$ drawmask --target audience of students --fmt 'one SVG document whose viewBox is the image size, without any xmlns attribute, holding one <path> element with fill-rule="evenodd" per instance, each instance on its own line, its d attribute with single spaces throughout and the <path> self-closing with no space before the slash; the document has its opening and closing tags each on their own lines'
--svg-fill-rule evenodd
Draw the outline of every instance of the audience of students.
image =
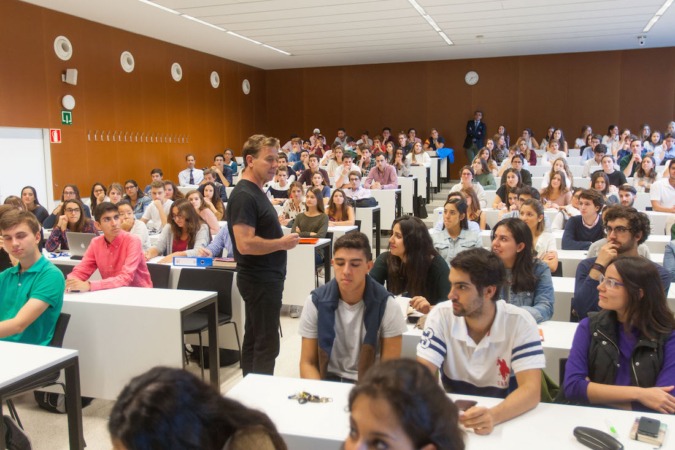
<svg viewBox="0 0 675 450">
<path fill-rule="evenodd" d="M 126 200 L 122 200 L 115 205 L 117 205 L 120 218 L 120 227 L 127 232 L 138 237 L 141 241 L 143 251 L 148 250 L 150 246 L 149 233 L 146 224 L 140 220 L 136 219 L 130 203 Z"/>
<path fill-rule="evenodd" d="M 338 226 L 355 225 L 355 215 L 354 208 L 350 205 L 344 192 L 342 189 L 335 189 L 331 195 L 326 212 L 329 220 L 329 226 Z"/>
<path fill-rule="evenodd" d="M 562 250 L 587 250 L 592 243 L 604 237 L 604 231 L 600 213 L 605 204 L 605 200 L 601 193 L 592 189 L 582 190 L 579 194 L 579 208 L 580 214 L 569 218 L 565 226 L 562 241 Z"/>
<path fill-rule="evenodd" d="M 27 211 L 31 212 L 37 219 L 41 224 L 46 220 L 49 215 L 48 211 L 40 204 L 37 197 L 37 193 L 34 187 L 30 186 L 25 186 L 21 191 L 21 199 Z"/>
<path fill-rule="evenodd" d="M 132 179 L 130 179 L 124 182 L 125 195 L 124 199 L 128 200 L 133 208 L 136 219 L 141 219 L 145 213 L 146 209 L 152 204 L 152 200 L 150 196 L 145 195 L 142 191 L 139 190 L 137 182 Z M 164 190 L 163 183 L 159 182 Z M 159 184 L 155 185 L 159 187 Z"/>
<path fill-rule="evenodd" d="M 477 196 L 481 207 L 487 206 L 486 195 L 482 185 L 478 181 L 474 179 L 474 171 L 471 166 L 465 165 L 460 170 L 460 182 L 454 185 L 450 190 L 450 192 L 455 192 L 469 188 L 473 189 Z"/>
<path fill-rule="evenodd" d="M 193 206 L 203 221 L 208 225 L 210 233 L 213 235 L 217 234 L 220 230 L 220 226 L 217 218 L 213 211 L 205 204 L 202 194 L 197 190 L 193 190 L 187 193 L 186 198 Z"/>
<path fill-rule="evenodd" d="M 298 181 L 290 183 L 288 198 L 283 205 L 282 212 L 279 216 L 280 223 L 284 226 L 291 227 L 293 221 L 297 215 L 305 211 L 306 208 L 303 199 L 303 187 Z"/>
<path fill-rule="evenodd" d="M 63 215 L 61 211 L 62 204 L 67 200 L 75 199 L 82 203 L 82 210 L 84 217 L 91 218 L 91 211 L 89 207 L 83 204 L 78 187 L 68 183 L 62 190 L 61 201 L 47 218 L 41 223 L 46 228 L 53 228 L 61 216 Z"/>
<path fill-rule="evenodd" d="M 496 182 L 492 173 L 488 167 L 488 162 L 484 159 L 479 156 L 477 156 L 474 160 L 471 167 L 475 175 L 475 179 L 478 184 L 481 185 L 484 190 L 497 190 Z"/>
</svg>

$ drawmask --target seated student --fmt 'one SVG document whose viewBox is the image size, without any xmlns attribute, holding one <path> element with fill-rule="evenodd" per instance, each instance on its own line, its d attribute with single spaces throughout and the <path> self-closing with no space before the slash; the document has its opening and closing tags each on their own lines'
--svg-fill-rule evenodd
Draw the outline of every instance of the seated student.
<svg viewBox="0 0 675 450">
<path fill-rule="evenodd" d="M 343 164 L 337 168 L 335 172 L 334 187 L 343 189 L 350 188 L 351 186 L 349 179 L 350 174 L 354 171 L 359 172 L 359 179 L 360 177 L 360 169 L 357 165 L 353 164 L 353 160 L 356 156 L 354 152 L 350 151 L 345 151 L 343 155 Z"/>
<path fill-rule="evenodd" d="M 204 204 L 213 212 L 216 217 L 218 221 L 224 220 L 225 214 L 225 206 L 217 192 L 215 184 L 210 182 L 207 182 L 199 187 L 198 189 L 203 195 Z"/>
<path fill-rule="evenodd" d="M 118 183 L 114 182 L 115 183 L 111 183 L 107 190 L 108 194 L 108 201 L 114 204 L 118 204 L 123 199 L 124 195 L 124 190 L 122 186 Z M 133 206 L 132 209 L 133 211 Z"/>
<path fill-rule="evenodd" d="M 533 245 L 537 258 L 545 263 L 549 268 L 552 273 L 556 271 L 558 266 L 558 254 L 556 244 L 556 240 L 552 233 L 545 231 L 545 221 L 544 208 L 540 201 L 535 199 L 528 199 L 521 202 L 520 206 L 519 217 L 527 225 L 531 232 L 533 240 Z"/>
<path fill-rule="evenodd" d="M 288 162 L 288 158 L 283 152 L 279 152 L 278 159 L 278 161 L 279 167 L 283 167 L 281 166 L 287 167 L 288 175 L 288 182 L 291 183 L 297 179 L 297 175 L 296 173 L 289 164 Z"/>
<path fill-rule="evenodd" d="M 633 256 L 617 259 L 608 266 L 597 287 L 601 312 L 580 322 L 576 331 L 566 366 L 563 390 L 567 399 L 577 402 L 603 405 L 625 409 L 671 414 L 675 413 L 675 398 L 672 393 L 675 382 L 675 319 L 667 304 L 666 297 L 656 266 L 644 258 Z M 613 345 L 606 345 L 608 340 Z"/>
<path fill-rule="evenodd" d="M 422 313 L 428 313 L 432 306 L 445 301 L 450 287 L 448 281 L 449 266 L 434 248 L 430 234 L 422 220 L 416 217 L 408 216 L 403 216 L 394 220 L 392 227 L 392 234 L 389 240 L 389 250 L 380 254 L 370 271 L 370 276 L 380 283 L 386 286 L 389 291 L 396 295 L 411 297 L 411 306 Z"/>
<path fill-rule="evenodd" d="M 376 364 L 349 394 L 350 432 L 343 445 L 344 450 L 356 450 L 370 448 L 439 450 L 444 449 L 465 450 L 464 433 L 460 428 L 458 407 L 448 397 L 427 369 L 419 363 L 410 359 L 397 359 Z"/>
<path fill-rule="evenodd" d="M 213 235 L 217 234 L 220 230 L 220 226 L 217 218 L 205 203 L 202 194 L 197 190 L 191 190 L 186 196 L 187 200 L 191 203 L 201 218 L 209 227 L 210 233 Z"/>
<path fill-rule="evenodd" d="M 393 155 L 390 161 L 391 166 L 395 168 L 398 177 L 406 177 L 411 176 L 410 164 L 405 157 L 405 150 L 399 147 L 393 151 Z M 393 149 L 393 143 L 387 144 L 387 148 L 392 147 Z"/>
<path fill-rule="evenodd" d="M 330 187 L 324 184 L 324 180 L 323 176 L 319 173 L 314 173 L 311 178 L 311 184 L 307 187 L 307 191 L 315 189 L 321 190 L 322 195 L 326 202 L 327 202 L 330 196 L 331 191 Z"/>
<path fill-rule="evenodd" d="M 332 193 L 328 204 L 327 213 L 329 220 L 329 226 L 338 226 L 355 225 L 355 214 L 354 209 L 348 202 L 343 190 L 339 189 L 335 189 Z"/>
<path fill-rule="evenodd" d="M 603 196 L 598 192 L 592 189 L 582 190 L 579 194 L 579 208 L 580 214 L 569 218 L 565 226 L 562 241 L 562 250 L 587 250 L 592 243 L 604 237 L 603 226 L 600 213 L 605 203 Z"/>
<path fill-rule="evenodd" d="M 629 207 L 633 207 L 634 202 L 637 194 L 637 191 L 635 187 L 629 184 L 624 184 L 619 186 L 618 193 L 619 199 L 619 203 L 623 206 Z"/>
<path fill-rule="evenodd" d="M 327 171 L 319 167 L 319 156 L 315 154 L 308 155 L 308 169 L 303 171 L 298 180 L 303 185 L 307 186 L 311 185 L 314 174 L 320 174 L 323 179 L 323 184 L 326 186 L 330 186 L 330 179 Z"/>
<path fill-rule="evenodd" d="M 422 165 L 427 166 L 430 164 L 430 157 L 428 153 L 424 151 L 423 147 L 421 142 L 414 142 L 411 151 L 406 155 L 406 161 L 412 166 L 418 166 Z"/>
<path fill-rule="evenodd" d="M 169 180 L 163 180 L 162 182 L 164 186 L 165 196 L 165 200 L 175 201 L 179 199 L 185 198 L 184 194 L 178 188 L 173 181 Z"/>
<path fill-rule="evenodd" d="M 223 185 L 225 187 L 233 186 L 233 175 L 236 171 L 237 164 L 231 156 L 229 162 L 226 163 L 225 159 L 226 159 L 225 155 L 220 153 L 215 155 L 213 161 L 214 165 L 210 167 L 213 177 L 213 181 Z M 235 170 L 232 169 L 230 163 L 234 163 Z M 229 154 L 232 155 L 231 149 Z"/>
<path fill-rule="evenodd" d="M 242 450 L 254 448 L 260 450 L 286 450 L 286 445 L 269 418 L 263 413 L 246 407 L 236 401 L 223 396 L 214 388 L 186 370 L 158 366 L 134 378 L 124 387 L 112 409 L 108 426 L 113 447 L 117 450 L 179 449 L 184 450 Z"/>
<path fill-rule="evenodd" d="M 651 185 L 650 195 L 650 199 L 653 210 L 659 212 L 664 212 L 675 213 L 675 160 L 669 160 L 668 165 L 668 173 L 664 175 L 663 179 L 657 181 Z"/>
<path fill-rule="evenodd" d="M 147 227 L 144 222 L 136 219 L 130 203 L 126 200 L 121 200 L 117 205 L 120 218 L 120 227 L 125 231 L 137 237 L 141 240 L 142 249 L 145 251 L 149 249 L 150 245 L 149 235 Z"/>
<path fill-rule="evenodd" d="M 41 224 L 48 218 L 49 214 L 47 210 L 41 205 L 38 200 L 36 191 L 34 187 L 30 186 L 24 186 L 21 191 L 21 199 L 24 205 L 25 209 L 33 214 L 38 220 Z"/>
<path fill-rule="evenodd" d="M 586 178 L 590 177 L 593 168 L 593 173 L 597 170 L 601 170 L 602 166 L 602 160 L 605 155 L 607 155 L 607 147 L 603 144 L 599 144 L 592 148 L 593 157 L 584 161 L 583 166 L 582 177 Z"/>
<path fill-rule="evenodd" d="M 296 216 L 307 209 L 303 200 L 303 189 L 301 183 L 297 182 L 290 183 L 288 198 L 284 203 L 282 208 L 282 212 L 279 216 L 279 220 L 282 226 L 290 227 Z"/>
<path fill-rule="evenodd" d="M 165 226 L 162 230 L 158 240 L 145 252 L 145 256 L 148 260 L 158 256 L 165 256 L 158 263 L 171 263 L 176 256 L 197 256 L 199 248 L 206 246 L 210 241 L 210 235 L 208 225 L 204 223 L 188 200 L 184 199 L 180 199 L 171 206 L 169 226 Z"/>
<path fill-rule="evenodd" d="M 540 195 L 545 208 L 558 210 L 568 205 L 571 201 L 572 194 L 566 182 L 566 177 L 564 172 L 560 171 L 550 171 L 550 180 L 547 186 L 541 190 Z"/>
<path fill-rule="evenodd" d="M 569 204 L 559 210 L 552 221 L 551 226 L 551 231 L 558 231 L 563 230 L 569 218 L 580 214 L 579 208 L 579 195 L 585 189 L 578 187 L 572 188 L 572 196 Z"/>
<path fill-rule="evenodd" d="M 586 136 L 585 146 L 581 147 L 581 160 L 585 165 L 585 162 L 594 158 L 594 151 L 597 146 L 601 144 L 602 136 L 600 135 L 594 135 L 591 133 Z M 607 152 L 607 147 L 603 144 L 604 148 L 603 152 L 606 154 Z"/>
<path fill-rule="evenodd" d="M 369 174 L 371 169 L 375 168 L 375 158 L 372 156 L 370 148 L 367 144 L 358 144 L 357 148 L 360 155 L 360 157 L 357 162 L 357 164 L 360 168 L 363 177 L 367 177 Z"/>
<path fill-rule="evenodd" d="M 203 171 L 196 168 L 195 156 L 192 154 L 187 154 L 185 157 L 187 168 L 178 173 L 178 180 L 180 186 L 188 186 L 199 185 L 203 178 Z"/>
<path fill-rule="evenodd" d="M 128 286 L 137 287 L 153 287 L 151 279 L 144 256 L 141 241 L 135 236 L 121 229 L 118 207 L 109 202 L 103 202 L 94 210 L 97 228 L 104 234 L 93 239 L 82 260 L 67 277 L 66 284 L 66 290 L 84 292 Z M 87 281 L 97 269 L 103 279 Z"/>
<path fill-rule="evenodd" d="M 370 198 L 372 194 L 370 190 L 363 187 L 361 183 L 361 175 L 360 171 L 353 171 L 349 173 L 349 184 L 345 188 L 343 184 L 343 189 L 347 197 L 355 201 L 361 199 Z"/>
<path fill-rule="evenodd" d="M 8 252 L 4 249 L 3 244 L 3 239 L 0 234 L 0 272 L 1 272 L 14 266 L 18 263 L 18 260 L 10 256 Z M 22 207 L 18 207 L 12 204 L 6 204 L 0 205 L 0 221 L 3 215 L 11 211 L 22 210 L 26 210 Z"/>
<path fill-rule="evenodd" d="M 460 183 L 455 184 L 450 190 L 450 192 L 456 192 L 465 189 L 470 188 L 474 190 L 479 200 L 480 207 L 484 208 L 487 206 L 486 195 L 482 185 L 474 179 L 474 172 L 471 166 L 465 165 L 460 171 Z"/>
<path fill-rule="evenodd" d="M 644 156 L 640 165 L 636 171 L 632 183 L 634 187 L 642 192 L 646 192 L 649 193 L 652 185 L 656 180 L 657 175 L 655 159 L 650 156 Z"/>
<path fill-rule="evenodd" d="M 288 189 L 289 187 L 287 166 L 279 165 L 276 171 L 275 179 L 273 181 L 268 187 L 267 194 L 268 192 L 268 197 L 271 196 L 271 200 L 274 205 L 282 204 L 288 197 Z"/>
<path fill-rule="evenodd" d="M 515 191 L 515 201 L 512 201 L 512 193 L 509 194 L 508 212 L 500 211 L 500 219 L 513 218 L 520 218 L 520 208 L 525 200 L 532 199 L 540 200 L 540 194 L 536 189 L 530 186 L 524 185 Z"/>
<path fill-rule="evenodd" d="M 60 205 L 60 209 L 58 221 L 52 230 L 50 235 L 45 244 L 45 249 L 50 252 L 54 252 L 58 249 L 65 250 L 69 250 L 67 235 L 68 231 L 72 232 L 97 234 L 94 223 L 91 219 L 86 218 L 82 213 L 83 209 L 83 204 L 78 200 L 73 198 L 65 201 Z"/>
<path fill-rule="evenodd" d="M 567 154 L 561 147 L 561 145 L 559 141 L 555 139 L 551 139 L 547 144 L 546 151 L 542 158 L 542 165 L 552 165 L 553 162 L 560 158 L 566 158 Z"/>
<path fill-rule="evenodd" d="M 531 173 L 527 170 L 523 168 L 525 159 L 522 155 L 516 153 L 511 159 L 511 168 L 519 173 L 522 184 L 532 186 L 532 177 Z M 506 177 L 507 169 L 502 175 L 500 183 L 502 186 L 507 182 Z"/>
<path fill-rule="evenodd" d="M 129 201 L 134 211 L 135 219 L 141 219 L 147 209 L 152 203 L 152 199 L 139 190 L 137 182 L 133 179 L 129 179 L 124 183 L 125 195 L 125 199 Z M 163 190 L 163 183 L 159 181 L 158 187 L 160 183 Z"/>
<path fill-rule="evenodd" d="M 617 196 L 612 191 L 616 191 L 616 187 L 609 185 L 609 180 L 606 173 L 602 171 L 597 171 L 592 174 L 591 179 L 590 189 L 599 192 L 603 196 L 606 205 L 616 204 L 620 201 Z"/>
<path fill-rule="evenodd" d="M 92 185 L 90 196 L 90 209 L 91 211 L 95 210 L 96 206 L 104 201 L 108 201 L 107 192 L 106 187 L 101 183 L 97 182 Z"/>
<path fill-rule="evenodd" d="M 292 167 L 298 176 L 301 176 L 304 171 L 309 169 L 309 151 L 304 149 L 300 151 L 299 156 L 300 159 L 294 163 Z"/>
<path fill-rule="evenodd" d="M 574 294 L 571 307 L 579 318 L 587 317 L 589 312 L 598 311 L 598 282 L 610 263 L 620 256 L 638 256 L 638 245 L 643 244 L 649 236 L 651 228 L 648 216 L 632 208 L 615 205 L 605 209 L 602 219 L 607 236 L 607 243 L 600 248 L 596 257 L 585 259 L 577 265 Z M 656 264 L 666 294 L 669 289 L 671 280 L 668 271 L 661 266 Z"/>
<path fill-rule="evenodd" d="M 468 224 L 467 213 L 468 207 L 466 201 L 460 198 L 453 197 L 447 200 L 444 206 L 443 221 L 444 229 L 441 231 L 432 235 L 433 246 L 449 265 L 451 260 L 460 252 L 470 248 L 482 247 L 482 239 L 479 233 L 468 230 Z"/>
<path fill-rule="evenodd" d="M 460 423 L 478 434 L 491 434 L 494 426 L 518 416 L 538 406 L 541 393 L 541 371 L 546 364 L 538 330 L 534 318 L 524 310 L 499 299 L 499 291 L 505 280 L 505 270 L 502 262 L 496 255 L 482 248 L 475 248 L 460 253 L 452 260 L 449 280 L 452 286 L 447 302 L 442 303 L 432 310 L 427 318 L 421 340 L 417 347 L 417 360 L 426 366 L 435 375 L 439 369 L 444 388 L 452 393 L 503 398 L 503 401 L 491 408 L 476 406 L 469 408 L 460 418 Z"/>
<path fill-rule="evenodd" d="M 638 138 L 633 135 L 633 139 L 630 144 L 630 153 L 619 160 L 620 169 L 626 177 L 633 177 L 635 173 L 640 166 L 642 161 L 642 152 L 643 154 L 642 141 Z"/>
<path fill-rule="evenodd" d="M 225 185 L 216 181 L 216 172 L 211 169 L 204 169 L 204 178 L 200 184 L 199 189 L 203 196 L 203 188 L 207 183 L 211 183 L 214 185 L 216 192 L 218 196 L 222 202 L 227 203 L 228 199 L 226 190 Z"/>
<path fill-rule="evenodd" d="M 18 342 L 37 345 L 48 345 L 52 339 L 55 325 L 62 308 L 65 282 L 61 271 L 45 258 L 40 251 L 38 246 L 41 239 L 40 231 L 41 227 L 35 216 L 30 211 L 7 211 L 0 220 L 0 232 L 3 238 L 3 247 L 8 254 L 18 260 L 18 264 L 0 273 L 0 340 Z"/>
<path fill-rule="evenodd" d="M 480 156 L 477 156 L 474 160 L 471 166 L 474 172 L 476 182 L 485 190 L 497 190 L 496 182 L 494 178 L 493 173 L 489 170 L 488 161 Z"/>
<path fill-rule="evenodd" d="M 613 186 L 617 188 L 621 185 L 627 183 L 626 177 L 623 172 L 615 169 L 614 158 L 610 155 L 605 155 L 602 159 L 602 169 L 607 176 L 609 181 L 609 185 Z"/>
<path fill-rule="evenodd" d="M 374 154 L 375 165 L 368 173 L 365 183 L 365 187 L 368 189 L 380 189 L 385 190 L 398 188 L 398 176 L 396 172 L 396 168 L 387 162 L 386 154 L 382 152 L 378 152 Z"/>
<path fill-rule="evenodd" d="M 228 227 L 222 227 L 221 229 L 209 245 L 198 249 L 198 256 L 233 258 L 233 246 Z"/>
<path fill-rule="evenodd" d="M 79 190 L 76 185 L 66 184 L 62 192 L 61 202 L 43 222 L 43 228 L 53 228 L 62 214 L 60 211 L 63 203 L 67 200 L 75 199 L 82 202 Z M 91 218 L 91 209 L 86 205 L 82 204 L 83 207 L 84 217 Z"/>
<path fill-rule="evenodd" d="M 552 317 L 554 308 L 554 292 L 550 270 L 546 263 L 538 259 L 533 247 L 532 235 L 527 225 L 520 219 L 510 218 L 503 220 L 496 224 L 492 234 L 492 250 L 502 261 L 506 269 L 506 277 L 507 283 L 502 286 L 500 298 L 511 304 L 521 307 L 530 313 L 537 323 L 548 320 Z"/>
<path fill-rule="evenodd" d="M 494 209 L 503 209 L 506 205 L 510 193 L 515 193 L 517 189 L 523 186 L 519 171 L 510 168 L 504 173 L 505 183 L 500 186 L 496 192 L 492 207 Z"/>
<path fill-rule="evenodd" d="M 355 232 L 342 235 L 334 244 L 333 265 L 335 276 L 330 282 L 314 290 L 307 299 L 304 306 L 298 331 L 302 338 L 300 365 L 300 374 L 302 378 L 355 382 L 363 377 L 377 359 L 383 360 L 400 358 L 403 334 L 407 329 L 405 320 L 398 305 L 387 290 L 367 274 L 373 266 L 371 248 L 366 234 Z"/>
<path fill-rule="evenodd" d="M 151 189 L 152 203 L 148 206 L 141 219 L 147 226 L 149 231 L 153 233 L 159 232 L 163 229 L 167 222 L 167 219 L 170 213 L 173 202 L 174 201 L 165 199 L 165 185 L 160 181 L 152 182 Z"/>
<path fill-rule="evenodd" d="M 163 172 L 161 168 L 153 168 L 150 173 L 151 177 L 151 183 L 155 181 L 163 181 Z M 146 194 L 150 194 L 151 184 L 148 184 L 144 189 L 143 192 Z"/>
<path fill-rule="evenodd" d="M 224 165 L 229 167 L 232 172 L 233 176 L 238 174 L 239 168 L 236 158 L 235 158 L 233 150 L 228 148 L 223 152 L 224 160 Z M 215 157 L 214 160 L 215 162 Z"/>
<path fill-rule="evenodd" d="M 323 198 L 321 191 L 317 189 L 309 189 L 306 194 L 305 199 L 305 204 L 306 208 L 304 212 L 299 213 L 295 218 L 291 233 L 297 233 L 302 237 L 318 237 L 323 238 L 326 234 L 328 226 L 328 217 L 325 213 Z"/>
<path fill-rule="evenodd" d="M 469 190 L 449 193 L 446 201 L 452 198 L 457 198 L 466 202 L 468 207 L 467 211 L 468 229 L 479 234 L 481 230 L 485 229 L 485 216 L 479 208 L 475 211 L 472 205 L 474 200 L 476 205 L 478 205 L 477 197 L 473 200 L 471 193 L 473 190 Z M 444 227 L 443 215 L 439 215 L 439 219 L 432 228 L 437 231 L 442 231 Z M 473 197 L 475 197 L 475 192 L 473 192 Z"/>
</svg>

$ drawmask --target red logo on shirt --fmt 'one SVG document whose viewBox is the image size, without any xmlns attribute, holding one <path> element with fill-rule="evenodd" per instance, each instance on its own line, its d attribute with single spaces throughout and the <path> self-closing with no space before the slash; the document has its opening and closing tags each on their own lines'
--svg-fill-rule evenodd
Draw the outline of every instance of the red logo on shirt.
<svg viewBox="0 0 675 450">
<path fill-rule="evenodd" d="M 510 374 L 510 370 L 505 360 L 500 358 L 497 358 L 497 365 L 499 369 L 499 374 L 505 383 L 508 379 Z"/>
</svg>

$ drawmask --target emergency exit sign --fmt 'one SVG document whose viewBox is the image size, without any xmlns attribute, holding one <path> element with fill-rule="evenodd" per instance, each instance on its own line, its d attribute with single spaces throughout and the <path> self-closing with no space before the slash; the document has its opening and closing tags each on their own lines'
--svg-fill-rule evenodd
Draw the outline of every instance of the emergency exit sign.
<svg viewBox="0 0 675 450">
<path fill-rule="evenodd" d="M 72 125 L 72 111 L 62 110 L 61 114 L 62 124 L 65 125 Z"/>
</svg>

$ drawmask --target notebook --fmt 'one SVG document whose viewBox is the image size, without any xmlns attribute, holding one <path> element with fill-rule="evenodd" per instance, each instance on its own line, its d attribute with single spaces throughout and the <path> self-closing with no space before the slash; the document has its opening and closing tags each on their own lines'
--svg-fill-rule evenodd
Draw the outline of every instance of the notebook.
<svg viewBox="0 0 675 450">
<path fill-rule="evenodd" d="M 77 260 L 81 260 L 83 257 L 93 238 L 97 236 L 96 234 L 86 233 L 68 232 L 67 237 L 68 238 L 69 252 L 71 256 L 71 259 Z"/>
</svg>

